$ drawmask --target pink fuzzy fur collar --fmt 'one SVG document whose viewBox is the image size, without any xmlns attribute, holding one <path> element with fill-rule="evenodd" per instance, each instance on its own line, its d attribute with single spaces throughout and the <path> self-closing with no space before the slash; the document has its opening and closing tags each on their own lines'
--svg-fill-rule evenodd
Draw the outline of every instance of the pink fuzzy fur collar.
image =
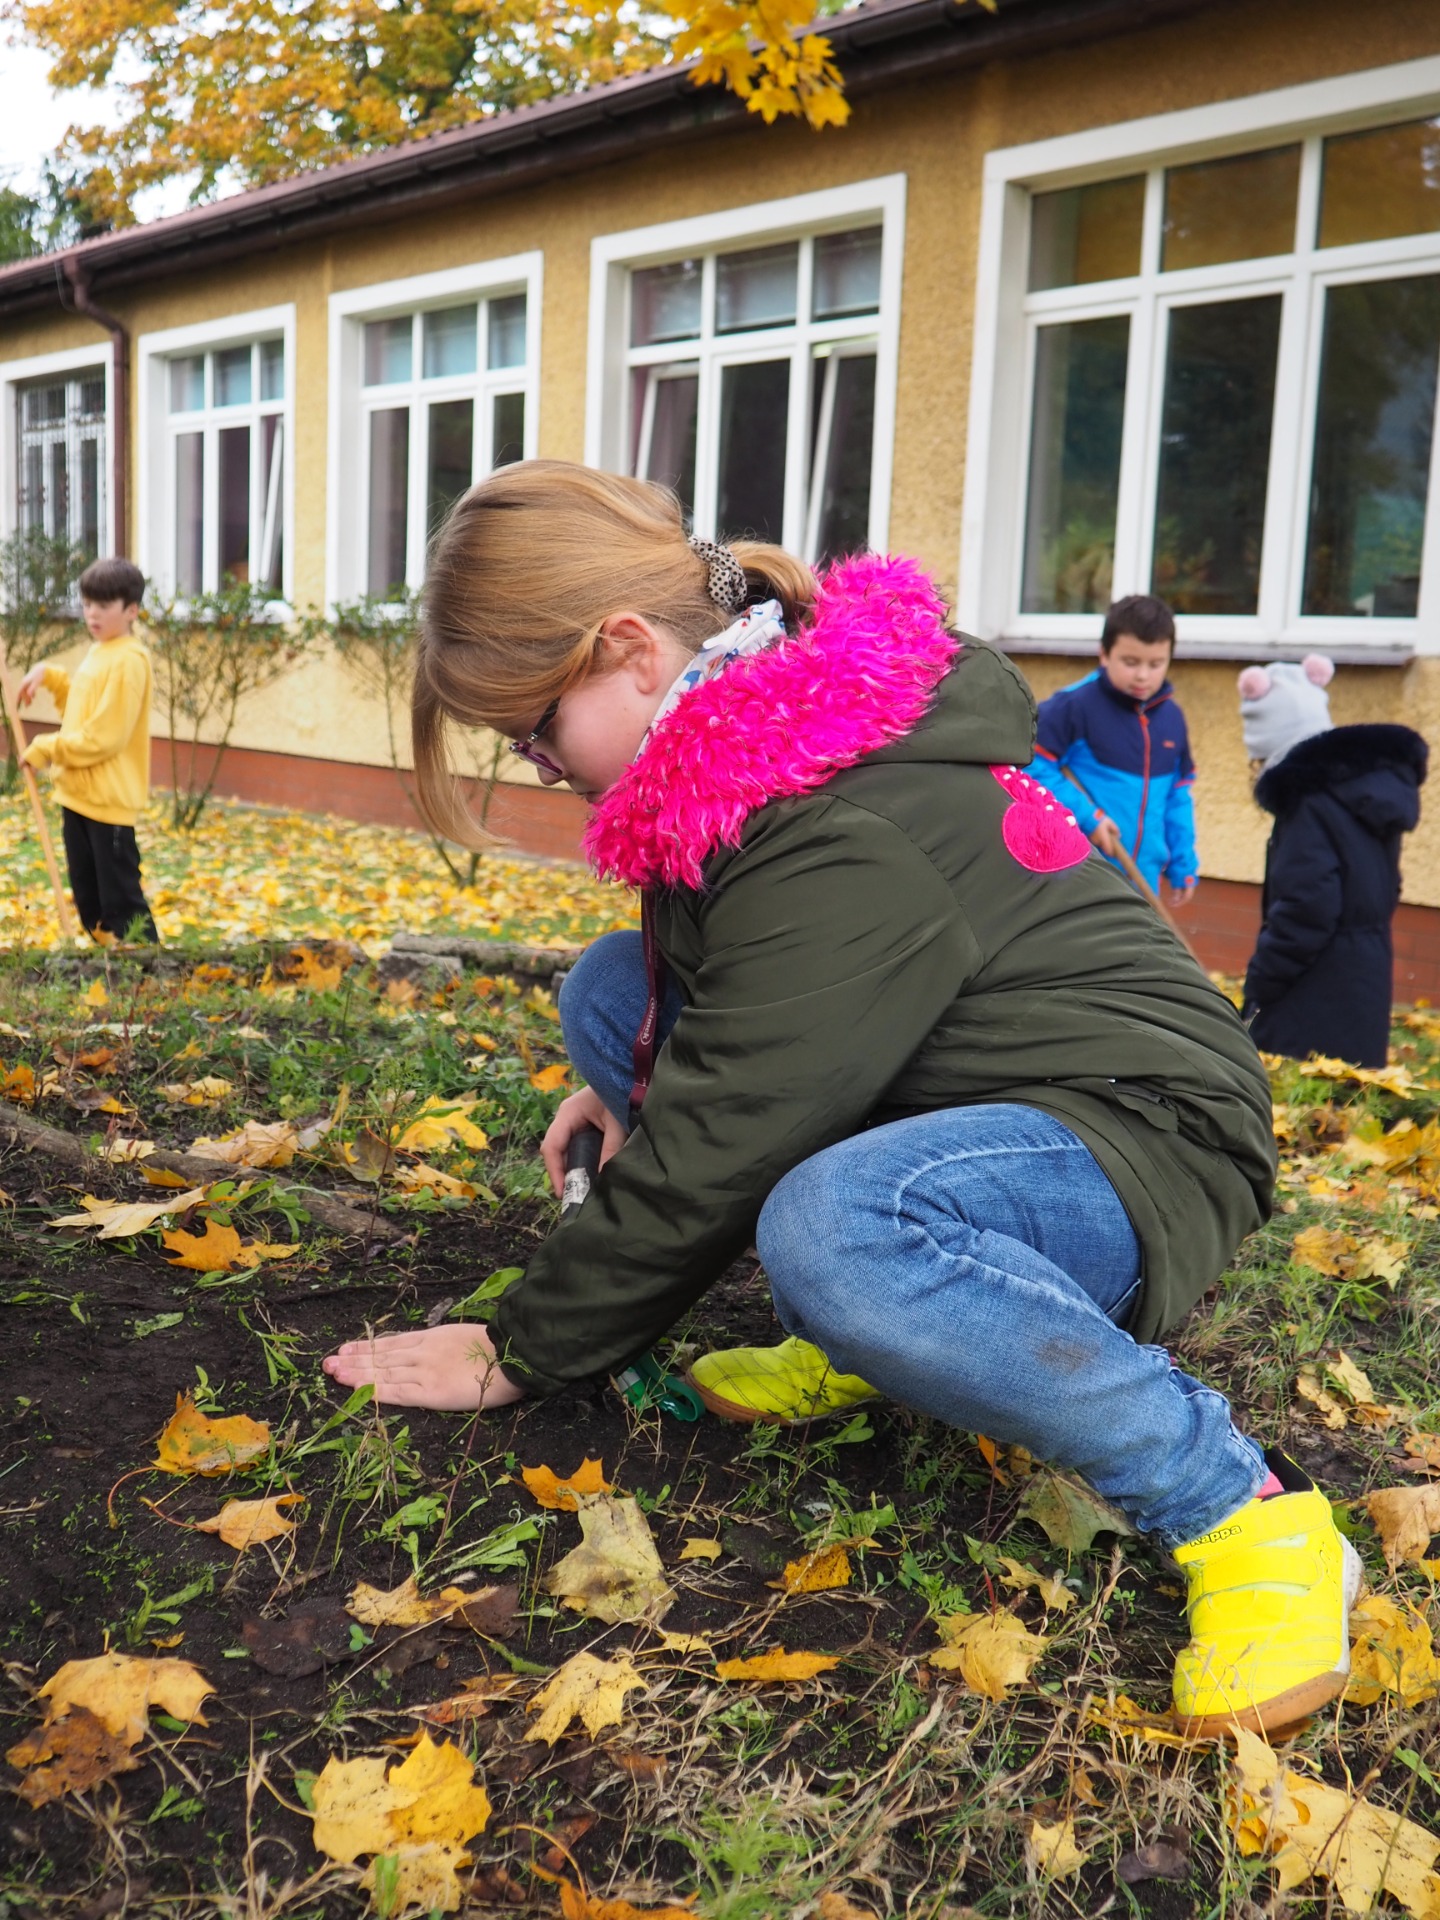
<svg viewBox="0 0 1440 1920">
<path fill-rule="evenodd" d="M 945 630 L 945 609 L 932 583 L 913 560 L 864 555 L 839 563 L 824 577 L 811 625 L 771 650 L 736 660 L 724 672 L 687 695 L 593 812 L 585 834 L 586 853 L 598 872 L 636 886 L 700 886 L 704 862 L 718 847 L 738 845 L 747 817 L 773 799 L 812 791 L 868 754 L 908 733 L 919 721 L 961 644 Z"/>
</svg>

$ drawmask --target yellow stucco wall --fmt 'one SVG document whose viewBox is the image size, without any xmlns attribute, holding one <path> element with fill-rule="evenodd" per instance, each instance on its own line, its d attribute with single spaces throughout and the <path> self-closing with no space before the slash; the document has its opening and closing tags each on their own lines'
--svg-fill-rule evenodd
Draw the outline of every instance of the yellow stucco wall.
<svg viewBox="0 0 1440 1920">
<path fill-rule="evenodd" d="M 891 533 L 892 547 L 918 554 L 953 592 L 959 545 L 981 176 L 987 150 L 1434 53 L 1440 45 L 1435 0 L 1227 0 L 1186 19 L 1077 48 L 1018 58 L 858 102 L 851 125 L 838 135 L 753 124 L 654 154 L 474 204 L 351 229 L 331 241 L 263 251 L 243 263 L 102 295 L 136 335 L 290 301 L 296 305 L 295 596 L 305 606 L 324 596 L 328 297 L 341 290 L 542 247 L 545 256 L 538 444 L 541 454 L 578 459 L 583 450 L 591 240 L 594 235 L 903 171 L 908 182 Z M 1182 662 L 1177 674 L 1202 770 L 1199 800 L 1206 872 L 1251 880 L 1260 874 L 1265 824 L 1251 804 L 1239 744 L 1232 666 Z M 272 751 L 382 763 L 387 758 L 382 720 L 333 660 L 317 661 L 250 705 L 236 743 Z M 1401 718 L 1440 741 L 1440 657 L 1401 670 L 1342 668 L 1333 697 L 1336 719 Z M 0 326 L 0 360 L 104 340 L 74 316 Z M 1407 863 L 1408 897 L 1440 905 L 1440 806 L 1434 824 L 1415 837 Z M 1077 676 L 1079 661 L 1031 656 L 1023 662 L 1041 694 Z"/>
</svg>

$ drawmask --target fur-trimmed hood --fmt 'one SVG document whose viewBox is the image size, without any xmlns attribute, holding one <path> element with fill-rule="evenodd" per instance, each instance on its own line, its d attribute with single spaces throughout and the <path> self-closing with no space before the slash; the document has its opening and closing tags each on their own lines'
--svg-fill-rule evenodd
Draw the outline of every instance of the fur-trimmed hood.
<svg viewBox="0 0 1440 1920">
<path fill-rule="evenodd" d="M 1428 746 L 1418 732 L 1400 725 L 1375 723 L 1336 727 L 1302 740 L 1260 776 L 1253 791 L 1258 804 L 1273 815 L 1287 814 L 1311 794 L 1324 793 L 1333 797 L 1374 833 L 1410 832 L 1419 820 L 1419 786 L 1427 779 Z"/>
<path fill-rule="evenodd" d="M 916 562 L 866 554 L 835 565 L 821 583 L 813 620 L 801 632 L 766 651 L 736 660 L 715 678 L 694 689 L 657 729 L 637 759 L 596 805 L 585 835 L 586 853 L 599 872 L 635 885 L 699 886 L 705 861 L 718 847 L 737 845 L 748 816 L 773 799 L 812 792 L 835 774 L 913 731 L 964 645 L 946 626 L 944 603 Z M 988 761 L 1029 759 L 1027 713 L 1023 725 L 997 728 L 993 719 L 967 758 Z"/>
</svg>

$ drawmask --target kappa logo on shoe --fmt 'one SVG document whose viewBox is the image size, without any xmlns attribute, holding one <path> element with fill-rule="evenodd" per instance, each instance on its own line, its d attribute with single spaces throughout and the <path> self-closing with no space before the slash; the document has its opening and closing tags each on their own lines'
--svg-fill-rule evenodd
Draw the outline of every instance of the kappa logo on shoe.
<svg viewBox="0 0 1440 1920">
<path fill-rule="evenodd" d="M 1229 1537 L 1238 1536 L 1242 1530 L 1237 1524 L 1211 1532 L 1191 1544 L 1196 1547 L 1205 1547 Z"/>
</svg>

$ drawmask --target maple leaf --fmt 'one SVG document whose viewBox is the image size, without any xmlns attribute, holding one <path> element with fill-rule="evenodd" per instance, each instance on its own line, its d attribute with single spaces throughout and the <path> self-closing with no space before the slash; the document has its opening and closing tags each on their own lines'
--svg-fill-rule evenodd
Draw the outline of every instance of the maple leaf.
<svg viewBox="0 0 1440 1920">
<path fill-rule="evenodd" d="M 567 1083 L 569 1069 L 567 1063 L 559 1062 L 543 1068 L 529 1077 L 531 1087 L 543 1092 L 551 1092 L 561 1090 Z"/>
<path fill-rule="evenodd" d="M 193 1106 L 214 1105 L 234 1092 L 233 1082 L 218 1076 L 203 1076 L 194 1080 L 162 1084 L 159 1089 L 162 1097 L 172 1104 L 181 1104 Z"/>
<path fill-rule="evenodd" d="M 646 1517 L 634 1499 L 601 1494 L 581 1497 L 578 1511 L 583 1541 L 551 1569 L 544 1582 L 547 1591 L 560 1597 L 567 1606 L 613 1624 L 643 1619 L 657 1622 L 675 1601 L 674 1591 L 667 1585 Z"/>
<path fill-rule="evenodd" d="M 80 997 L 80 1004 L 89 1007 L 103 1007 L 109 1004 L 109 995 L 103 980 L 97 977 Z"/>
<path fill-rule="evenodd" d="M 347 1597 L 346 1608 L 353 1618 L 366 1626 L 413 1627 L 446 1619 L 481 1596 L 475 1591 L 452 1586 L 433 1596 L 422 1596 L 416 1578 L 412 1575 L 388 1593 L 360 1580 Z"/>
<path fill-rule="evenodd" d="M 1001 1576 L 1002 1584 L 1012 1590 L 1034 1590 L 1040 1595 L 1045 1606 L 1063 1612 L 1076 1604 L 1076 1595 L 1063 1581 L 1058 1574 L 1041 1574 L 1027 1564 L 1022 1564 L 1007 1556 L 1000 1556 L 1000 1565 L 1004 1570 Z"/>
<path fill-rule="evenodd" d="M 121 1164 L 141 1161 L 156 1151 L 156 1142 L 146 1139 L 115 1139 L 102 1144 L 96 1156 L 111 1163 Z M 182 1188 L 185 1183 L 181 1176 L 173 1175 L 169 1177 Z"/>
<path fill-rule="evenodd" d="M 172 1266 L 203 1272 L 256 1268 L 265 1261 L 289 1258 L 300 1252 L 298 1243 L 242 1242 L 237 1229 L 206 1220 L 204 1235 L 193 1235 L 182 1230 L 168 1231 L 162 1234 L 163 1245 L 177 1256 L 169 1261 Z"/>
<path fill-rule="evenodd" d="M 431 1192 L 441 1197 L 455 1198 L 468 1201 L 477 1198 L 479 1190 L 475 1185 L 433 1167 L 421 1163 L 412 1167 L 401 1166 L 396 1168 L 394 1176 L 396 1185 L 402 1192 L 411 1193 Z"/>
<path fill-rule="evenodd" d="M 713 1649 L 710 1641 L 705 1635 L 671 1631 L 660 1628 L 659 1637 L 664 1650 L 688 1654 L 695 1653 L 713 1657 Z"/>
<path fill-rule="evenodd" d="M 766 1583 L 790 1593 L 805 1593 L 831 1590 L 847 1586 L 851 1578 L 851 1567 L 848 1552 L 844 1546 L 835 1546 L 807 1553 L 786 1565 L 779 1580 Z"/>
<path fill-rule="evenodd" d="M 1366 1509 L 1380 1536 L 1387 1561 L 1392 1570 L 1403 1561 L 1418 1562 L 1424 1559 L 1430 1541 L 1440 1529 L 1440 1484 L 1428 1484 L 1417 1487 L 1384 1489 L 1365 1496 Z"/>
<path fill-rule="evenodd" d="M 1124 1516 L 1084 1483 L 1046 1469 L 1030 1479 L 1019 1507 L 1019 1516 L 1034 1520 L 1046 1534 L 1051 1544 L 1069 1553 L 1086 1552 L 1100 1532 L 1133 1535 L 1134 1529 Z"/>
<path fill-rule="evenodd" d="M 851 1901 L 846 1895 L 835 1891 L 828 1891 L 820 1896 L 817 1911 L 820 1920 L 879 1920 L 874 1910 Z"/>
<path fill-rule="evenodd" d="M 255 1500 L 228 1500 L 217 1514 L 197 1524 L 197 1530 L 214 1533 L 227 1545 L 238 1551 L 294 1532 L 295 1522 L 285 1517 L 281 1509 L 303 1503 L 304 1495 L 291 1493 Z"/>
<path fill-rule="evenodd" d="M 1002 1609 L 992 1614 L 944 1616 L 935 1623 L 946 1646 L 925 1656 L 933 1667 L 957 1671 L 970 1690 L 997 1703 L 1007 1697 L 1008 1688 L 1026 1681 L 1050 1644 L 1045 1637 L 1032 1634 L 1014 1614 Z"/>
<path fill-rule="evenodd" d="M 459 1845 L 429 1842 L 416 1846 L 399 1846 L 375 1857 L 365 1869 L 359 1882 L 361 1889 L 371 1893 L 376 1912 L 397 1916 L 416 1910 L 424 1914 L 456 1911 L 464 1900 L 464 1890 L 458 1877 L 460 1870 L 473 1864 L 472 1856 Z"/>
<path fill-rule="evenodd" d="M 669 1905 L 661 1908 L 637 1907 L 627 1900 L 601 1898 L 563 1879 L 558 1882 L 562 1920 L 698 1920 L 694 1908 Z"/>
<path fill-rule="evenodd" d="M 340 964 L 327 964 L 310 948 L 301 945 L 289 955 L 284 967 L 285 979 L 312 991 L 328 991 L 339 987 L 345 968 Z"/>
<path fill-rule="evenodd" d="M 1121 1734 L 1138 1738 L 1151 1745 L 1193 1749 L 1199 1737 L 1179 1730 L 1168 1713 L 1150 1714 L 1129 1696 L 1122 1693 L 1115 1697 L 1114 1703 L 1087 1701 L 1087 1718 L 1090 1724 Z"/>
<path fill-rule="evenodd" d="M 1406 1471 L 1430 1473 L 1440 1475 L 1440 1435 L 1413 1431 L 1405 1440 L 1406 1456 L 1402 1464 Z"/>
<path fill-rule="evenodd" d="M 62 1718 L 51 1718 L 9 1748 L 6 1757 L 10 1765 L 25 1773 L 17 1793 L 31 1806 L 37 1809 L 71 1792 L 86 1792 L 123 1771 L 133 1770 L 142 1764 L 125 1738 L 113 1732 L 90 1708 L 76 1703 Z"/>
<path fill-rule="evenodd" d="M 189 1152 L 195 1157 L 254 1168 L 286 1167 L 294 1160 L 298 1142 L 297 1129 L 287 1121 L 270 1122 L 247 1121 L 239 1130 L 217 1138 L 201 1136 L 192 1143 Z"/>
<path fill-rule="evenodd" d="M 80 1202 L 84 1212 L 54 1219 L 47 1223 L 52 1228 L 98 1228 L 97 1239 L 129 1237 L 147 1230 L 163 1217 L 186 1211 L 190 1206 L 204 1203 L 205 1189 L 193 1188 L 158 1203 L 141 1203 L 100 1200 L 88 1194 Z"/>
<path fill-rule="evenodd" d="M 614 1489 L 604 1478 L 603 1462 L 599 1459 L 585 1458 L 579 1468 L 562 1479 L 547 1465 L 521 1468 L 521 1479 L 538 1504 L 545 1508 L 572 1511 L 578 1510 L 581 1497 L 609 1493 Z"/>
<path fill-rule="evenodd" d="M 1314 1225 L 1296 1234 L 1290 1254 L 1293 1261 L 1327 1277 L 1339 1277 L 1345 1270 L 1345 1264 L 1357 1245 L 1354 1238 L 1347 1233 Z"/>
<path fill-rule="evenodd" d="M 22 1063 L 9 1070 L 0 1083 L 0 1096 L 17 1104 L 33 1105 L 36 1097 L 36 1083 L 34 1071 L 30 1066 Z"/>
<path fill-rule="evenodd" d="M 585 1651 L 572 1656 L 530 1700 L 527 1711 L 541 1713 L 541 1717 L 527 1732 L 524 1738 L 553 1745 L 578 1718 L 593 1738 L 603 1727 L 623 1722 L 625 1693 L 647 1684 L 627 1656 L 608 1661 Z"/>
<path fill-rule="evenodd" d="M 1372 1592 L 1360 1600 L 1350 1615 L 1350 1629 L 1353 1639 L 1351 1675 L 1345 1694 L 1345 1701 L 1368 1707 L 1384 1693 L 1395 1696 L 1409 1710 L 1440 1693 L 1440 1671 L 1429 1625 L 1416 1608 L 1401 1606 L 1386 1596 Z"/>
<path fill-rule="evenodd" d="M 1313 1368 L 1301 1368 L 1296 1381 L 1296 1390 L 1299 1396 L 1314 1405 L 1320 1413 L 1326 1426 L 1334 1431 L 1342 1430 L 1347 1424 L 1346 1408 L 1323 1385 Z"/>
<path fill-rule="evenodd" d="M 679 1556 L 681 1562 L 701 1560 L 713 1562 L 722 1556 L 723 1550 L 721 1542 L 717 1539 L 691 1537 L 686 1540 Z"/>
<path fill-rule="evenodd" d="M 143 1178 L 148 1184 L 171 1189 L 183 1189 L 186 1185 L 185 1178 L 165 1168 L 142 1165 L 140 1169 Z M 179 1210 L 178 1203 L 173 1200 L 168 1204 L 172 1210 Z"/>
<path fill-rule="evenodd" d="M 243 1415 L 214 1418 L 198 1411 L 190 1394 L 177 1395 L 176 1411 L 158 1438 L 154 1468 L 167 1473 L 212 1477 L 248 1465 L 266 1453 L 270 1445 L 270 1426 Z"/>
<path fill-rule="evenodd" d="M 1231 1810 L 1241 1854 L 1269 1853 L 1282 1895 L 1312 1878 L 1328 1879 L 1348 1914 L 1370 1915 L 1383 1891 L 1391 1894 L 1417 1920 L 1431 1920 L 1440 1908 L 1440 1878 L 1432 1870 L 1440 1853 L 1440 1839 L 1415 1823 L 1283 1766 L 1280 1758 L 1259 1736 L 1237 1727 Z"/>
<path fill-rule="evenodd" d="M 1073 1818 L 1067 1817 L 1056 1824 L 1047 1825 L 1037 1820 L 1032 1821 L 1027 1841 L 1027 1855 L 1038 1874 L 1049 1879 L 1066 1877 L 1077 1873 L 1090 1857 L 1089 1852 L 1076 1844 Z"/>
<path fill-rule="evenodd" d="M 133 1746 L 147 1733 L 149 1712 L 156 1708 L 184 1721 L 207 1725 L 201 1703 L 215 1690 L 191 1662 L 167 1658 L 153 1659 L 112 1652 L 86 1659 L 67 1662 L 39 1690 L 39 1697 L 48 1700 L 50 1718 L 59 1719 L 76 1707 L 86 1707 L 114 1735 Z"/>
<path fill-rule="evenodd" d="M 478 1097 L 451 1099 L 432 1094 L 422 1102 L 417 1118 L 404 1128 L 393 1141 L 394 1150 L 409 1153 L 421 1153 L 453 1145 L 457 1141 L 476 1149 L 486 1149 L 489 1144 L 488 1136 L 466 1116 L 478 1103 Z"/>
<path fill-rule="evenodd" d="M 342 1865 L 352 1865 L 363 1853 L 376 1856 L 362 1883 L 375 1890 L 385 1886 L 393 1896 L 398 1886 L 424 1887 L 430 1908 L 452 1911 L 460 1905 L 459 1869 L 472 1863 L 464 1844 L 487 1825 L 492 1811 L 487 1793 L 473 1781 L 474 1764 L 449 1741 L 436 1744 L 424 1730 L 411 1753 L 400 1765 L 390 1766 L 386 1759 L 366 1756 L 345 1762 L 332 1756 L 312 1786 L 312 1838 L 317 1849 Z M 380 1864 L 387 1860 L 405 1861 L 403 1884 L 398 1869 Z M 388 1911 L 400 1911 L 392 1898 Z"/>
<path fill-rule="evenodd" d="M 778 1648 L 770 1653 L 718 1662 L 715 1669 L 717 1678 L 724 1680 L 751 1681 L 764 1683 L 808 1680 L 839 1665 L 839 1657 L 806 1652 L 786 1652 Z"/>
</svg>

